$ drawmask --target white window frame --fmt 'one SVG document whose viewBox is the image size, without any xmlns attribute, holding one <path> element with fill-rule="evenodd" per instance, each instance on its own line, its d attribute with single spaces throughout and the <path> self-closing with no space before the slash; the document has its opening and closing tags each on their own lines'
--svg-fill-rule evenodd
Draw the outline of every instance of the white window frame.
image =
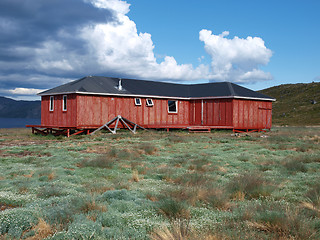
<svg viewBox="0 0 320 240">
<path fill-rule="evenodd" d="M 149 98 L 147 98 L 146 101 L 146 105 L 150 107 L 153 106 L 154 106 L 153 100 Z"/>
<path fill-rule="evenodd" d="M 178 101 L 176 100 L 168 100 L 168 113 L 178 113 Z M 176 110 L 177 111 L 170 111 L 169 106 L 169 102 L 175 102 Z"/>
<path fill-rule="evenodd" d="M 63 95 L 62 102 L 62 109 L 63 111 L 67 111 L 67 95 Z"/>
<path fill-rule="evenodd" d="M 49 107 L 49 111 L 52 111 L 50 112 L 54 111 L 54 96 L 50 96 Z"/>
<path fill-rule="evenodd" d="M 142 105 L 141 102 L 141 98 L 135 98 L 135 105 L 137 106 L 141 106 Z M 138 101 L 140 102 L 137 102 Z"/>
</svg>

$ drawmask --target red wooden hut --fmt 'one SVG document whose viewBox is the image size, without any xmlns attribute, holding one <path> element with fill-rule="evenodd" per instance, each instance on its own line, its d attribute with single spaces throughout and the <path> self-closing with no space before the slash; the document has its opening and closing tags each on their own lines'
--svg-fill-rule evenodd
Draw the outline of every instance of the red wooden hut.
<svg viewBox="0 0 320 240">
<path fill-rule="evenodd" d="M 177 128 L 193 130 L 230 129 L 237 131 L 259 131 L 271 128 L 272 120 L 272 103 L 276 99 L 229 82 L 208 83 L 191 85 L 139 80 L 89 76 L 57 87 L 38 94 L 42 97 L 41 110 L 41 126 L 30 126 L 34 130 L 44 133 L 64 131 L 79 133 L 85 131 L 89 133 L 119 115 L 145 128 L 161 128 L 168 129 Z"/>
</svg>

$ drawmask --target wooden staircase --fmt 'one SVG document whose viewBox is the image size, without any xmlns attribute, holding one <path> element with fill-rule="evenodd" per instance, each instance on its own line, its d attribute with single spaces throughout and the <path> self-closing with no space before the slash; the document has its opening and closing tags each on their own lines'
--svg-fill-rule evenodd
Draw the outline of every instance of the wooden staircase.
<svg viewBox="0 0 320 240">
<path fill-rule="evenodd" d="M 211 131 L 211 127 L 205 126 L 191 126 L 187 128 L 190 131 L 188 132 L 199 133 L 210 133 Z"/>
</svg>

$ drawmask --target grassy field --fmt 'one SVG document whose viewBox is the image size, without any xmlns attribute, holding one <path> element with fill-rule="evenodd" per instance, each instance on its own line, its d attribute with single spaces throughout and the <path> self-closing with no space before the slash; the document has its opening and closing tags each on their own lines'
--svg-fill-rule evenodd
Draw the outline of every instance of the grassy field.
<svg viewBox="0 0 320 240">
<path fill-rule="evenodd" d="M 142 131 L 135 135 L 125 132 L 116 135 L 104 134 L 93 136 L 79 136 L 70 138 L 32 135 L 28 129 L 0 129 L 0 239 L 149 239 L 158 240 L 181 239 L 320 239 L 320 128 L 274 128 L 271 132 L 234 136 L 231 131 L 219 131 L 206 134 L 190 134 L 186 132 L 164 132 Z"/>
</svg>

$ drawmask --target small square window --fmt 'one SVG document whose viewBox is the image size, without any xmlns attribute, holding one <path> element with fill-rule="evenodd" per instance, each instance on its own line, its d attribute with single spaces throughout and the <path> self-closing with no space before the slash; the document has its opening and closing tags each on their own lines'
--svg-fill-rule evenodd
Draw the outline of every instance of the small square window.
<svg viewBox="0 0 320 240">
<path fill-rule="evenodd" d="M 168 113 L 177 113 L 177 101 L 175 101 L 169 100 L 168 103 Z"/>
<path fill-rule="evenodd" d="M 67 95 L 63 95 L 63 102 L 62 107 L 63 105 L 63 111 L 67 111 Z"/>
<path fill-rule="evenodd" d="M 135 105 L 137 106 L 141 106 L 141 99 L 139 98 L 135 98 Z"/>
<path fill-rule="evenodd" d="M 154 104 L 153 105 L 153 100 L 151 99 L 146 99 L 146 102 L 147 106 L 153 106 Z"/>
<path fill-rule="evenodd" d="M 49 111 L 53 111 L 54 109 L 54 96 L 50 96 L 49 109 Z"/>
</svg>

